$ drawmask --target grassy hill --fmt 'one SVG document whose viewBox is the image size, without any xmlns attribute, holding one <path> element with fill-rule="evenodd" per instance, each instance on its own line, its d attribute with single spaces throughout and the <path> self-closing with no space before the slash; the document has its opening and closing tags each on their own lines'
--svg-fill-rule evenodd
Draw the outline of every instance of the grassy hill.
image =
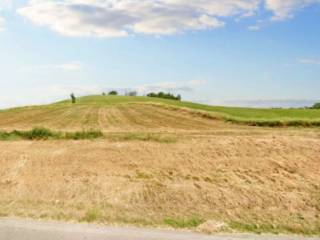
<svg viewBox="0 0 320 240">
<path fill-rule="evenodd" d="M 213 106 L 189 102 L 169 100 L 157 98 L 139 97 L 111 96 L 86 96 L 78 99 L 78 104 L 83 105 L 98 105 L 102 106 L 109 105 L 131 103 L 156 103 L 168 105 L 176 107 L 180 107 L 187 108 L 195 110 L 207 111 L 222 116 L 229 118 L 234 118 L 244 120 L 277 120 L 281 121 L 290 120 L 320 120 L 320 111 L 316 109 L 269 109 L 249 108 L 233 107 Z M 64 101 L 58 104 L 69 104 L 69 101 Z"/>
<path fill-rule="evenodd" d="M 64 130 L 87 129 L 100 129 L 106 131 L 121 131 L 155 129 L 210 129 L 218 125 L 217 121 L 212 121 L 212 119 L 224 120 L 220 122 L 230 122 L 240 124 L 258 126 L 320 126 L 320 111 L 313 109 L 264 109 L 212 106 L 181 101 L 182 102 L 157 98 L 116 96 L 89 96 L 78 98 L 77 104 L 71 104 L 69 100 L 48 105 L 18 108 L 0 111 L 0 128 L 5 129 L 27 129 L 37 126 L 42 126 L 55 129 Z"/>
<path fill-rule="evenodd" d="M 146 97 L 90 96 L 78 99 L 76 104 L 64 101 L 48 105 L 18 108 L 0 111 L 0 129 L 4 131 L 2 139 L 11 141 L 0 141 L 0 216 L 15 216 L 32 218 L 145 226 L 186 228 L 205 232 L 230 231 L 312 234 L 320 235 L 320 160 L 319 156 L 320 142 L 320 128 L 261 128 L 246 126 L 261 123 L 276 126 L 278 121 L 284 125 L 295 121 L 301 125 L 311 122 L 315 124 L 319 122 L 320 110 L 257 109 L 218 107 Z M 48 136 L 49 141 L 31 141 L 40 136 Z M 33 131 L 27 131 L 36 126 L 46 127 L 50 130 L 40 128 Z M 103 131 L 82 132 L 93 129 Z"/>
</svg>

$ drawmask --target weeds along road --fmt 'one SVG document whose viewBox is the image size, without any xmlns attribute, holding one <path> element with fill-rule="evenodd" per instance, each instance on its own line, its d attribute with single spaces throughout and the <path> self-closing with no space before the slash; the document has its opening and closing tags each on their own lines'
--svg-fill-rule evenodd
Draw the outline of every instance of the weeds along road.
<svg viewBox="0 0 320 240">
<path fill-rule="evenodd" d="M 272 235 L 220 235 L 212 236 L 188 232 L 161 230 L 157 230 L 122 227 L 104 227 L 95 225 L 77 224 L 50 222 L 40 222 L 28 220 L 2 218 L 4 219 L 0 219 L 0 239 L 3 240 L 242 240 L 246 239 L 253 240 L 298 240 L 302 239 L 309 240 L 315 240 L 320 238 L 316 237 L 289 236 L 279 235 L 280 236 Z"/>
</svg>

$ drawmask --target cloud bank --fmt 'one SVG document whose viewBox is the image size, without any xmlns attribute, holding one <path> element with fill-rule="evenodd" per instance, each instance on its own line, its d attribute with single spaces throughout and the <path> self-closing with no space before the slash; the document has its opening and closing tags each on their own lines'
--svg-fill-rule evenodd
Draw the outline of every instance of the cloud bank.
<svg viewBox="0 0 320 240">
<path fill-rule="evenodd" d="M 272 20 L 284 20 L 292 17 L 295 11 L 315 3 L 320 3 L 320 0 L 211 0 L 30 0 L 27 5 L 18 9 L 17 12 L 35 24 L 41 26 L 45 26 L 58 33 L 68 36 L 122 37 L 134 34 L 159 35 L 168 35 L 180 33 L 188 31 L 195 31 L 220 28 L 225 26 L 225 22 L 227 18 L 249 17 L 253 15 L 262 8 L 272 13 Z"/>
</svg>

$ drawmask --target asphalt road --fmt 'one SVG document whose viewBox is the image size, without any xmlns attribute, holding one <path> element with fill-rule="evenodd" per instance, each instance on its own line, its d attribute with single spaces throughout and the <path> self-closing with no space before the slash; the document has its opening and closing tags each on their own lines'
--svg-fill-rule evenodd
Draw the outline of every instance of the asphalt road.
<svg viewBox="0 0 320 240">
<path fill-rule="evenodd" d="M 18 219 L 0 218 L 0 240 L 245 240 L 243 239 L 255 240 L 320 240 L 320 238 L 318 237 L 309 238 L 300 236 L 284 236 L 262 235 L 220 235 L 212 236 L 188 232 L 161 230 L 121 227 L 106 227 L 94 225 L 47 222 L 42 222 Z"/>
</svg>

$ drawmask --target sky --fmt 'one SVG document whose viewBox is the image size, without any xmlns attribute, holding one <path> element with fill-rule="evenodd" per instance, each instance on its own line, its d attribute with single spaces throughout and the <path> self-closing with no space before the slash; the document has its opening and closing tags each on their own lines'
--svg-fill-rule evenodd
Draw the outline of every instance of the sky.
<svg viewBox="0 0 320 240">
<path fill-rule="evenodd" d="M 309 106 L 320 99 L 320 0 L 0 0 L 0 108 L 5 108 L 24 105 L 48 103 L 68 98 L 72 91 L 77 96 L 99 94 L 115 89 L 122 93 L 133 90 L 142 95 L 152 91 L 164 91 L 182 95 L 184 100 L 216 105 L 224 105 L 266 107 L 296 107 Z"/>
</svg>

